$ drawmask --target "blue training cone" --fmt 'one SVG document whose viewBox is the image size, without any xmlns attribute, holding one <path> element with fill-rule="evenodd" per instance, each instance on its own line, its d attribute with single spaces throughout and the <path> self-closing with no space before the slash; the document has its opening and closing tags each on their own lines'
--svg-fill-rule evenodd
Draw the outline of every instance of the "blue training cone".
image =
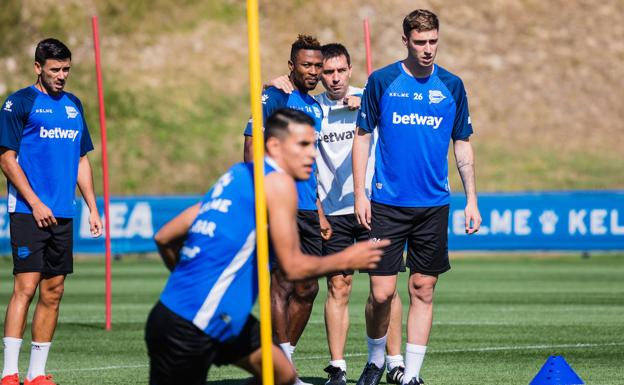
<svg viewBox="0 0 624 385">
<path fill-rule="evenodd" d="M 584 381 L 579 377 L 562 356 L 550 356 L 529 385 L 579 385 L 584 384 Z"/>
</svg>

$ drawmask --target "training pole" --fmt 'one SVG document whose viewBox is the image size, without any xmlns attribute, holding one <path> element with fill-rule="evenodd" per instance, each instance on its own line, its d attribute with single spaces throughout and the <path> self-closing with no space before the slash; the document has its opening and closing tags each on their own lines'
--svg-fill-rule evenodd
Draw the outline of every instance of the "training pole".
<svg viewBox="0 0 624 385">
<path fill-rule="evenodd" d="M 370 32 L 368 18 L 365 18 L 363 23 L 364 25 L 364 30 L 365 50 L 366 56 L 367 72 L 369 76 L 372 72 L 372 59 L 371 55 L 370 38 Z"/>
<path fill-rule="evenodd" d="M 274 385 L 272 350 L 272 336 L 270 302 L 270 286 L 267 225 L 267 215 L 264 184 L 264 146 L 262 125 L 263 119 L 261 101 L 262 92 L 260 63 L 259 40 L 258 0 L 247 0 L 249 59 L 250 99 L 252 118 L 253 152 L 254 179 L 256 210 L 257 257 L 258 263 L 258 276 L 261 331 L 262 370 L 262 385 Z"/>
<path fill-rule="evenodd" d="M 110 233 L 109 208 L 110 199 L 109 188 L 107 146 L 106 123 L 101 64 L 100 57 L 99 34 L 97 16 L 92 16 L 92 23 L 97 81 L 101 138 L 102 154 L 103 180 L 104 198 L 105 245 L 105 319 L 106 317 L 105 326 L 106 330 L 111 330 L 112 326 L 112 288 L 111 265 L 111 244 Z"/>
</svg>

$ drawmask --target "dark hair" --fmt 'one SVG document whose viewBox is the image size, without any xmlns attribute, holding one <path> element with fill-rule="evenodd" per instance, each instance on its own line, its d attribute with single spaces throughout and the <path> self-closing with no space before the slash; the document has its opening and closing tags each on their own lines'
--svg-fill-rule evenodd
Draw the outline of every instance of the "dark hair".
<svg viewBox="0 0 624 385">
<path fill-rule="evenodd" d="M 323 61 L 332 58 L 339 57 L 345 55 L 348 65 L 351 65 L 350 56 L 346 48 L 342 44 L 336 43 L 331 43 L 322 46 L 321 50 L 323 57 Z"/>
<path fill-rule="evenodd" d="M 307 114 L 301 111 L 288 108 L 282 108 L 277 110 L 267 118 L 265 126 L 264 135 L 265 143 L 270 137 L 284 138 L 289 132 L 289 125 L 292 123 L 306 124 L 314 127 L 314 120 Z"/>
<path fill-rule="evenodd" d="M 406 16 L 403 21 L 403 31 L 405 36 L 409 37 L 410 32 L 413 30 L 420 32 L 435 30 L 439 30 L 439 22 L 437 16 L 432 12 L 427 10 L 421 9 L 417 9 Z"/>
<path fill-rule="evenodd" d="M 67 46 L 59 40 L 52 38 L 48 38 L 39 42 L 36 47 L 35 52 L 35 61 L 43 66 L 47 59 L 53 59 L 62 60 L 71 59 L 71 52 Z"/>
<path fill-rule="evenodd" d="M 291 47 L 290 59 L 294 64 L 296 57 L 297 53 L 301 50 L 316 50 L 321 51 L 321 45 L 319 41 L 315 37 L 308 35 L 299 34 L 297 40 L 293 43 Z"/>
</svg>

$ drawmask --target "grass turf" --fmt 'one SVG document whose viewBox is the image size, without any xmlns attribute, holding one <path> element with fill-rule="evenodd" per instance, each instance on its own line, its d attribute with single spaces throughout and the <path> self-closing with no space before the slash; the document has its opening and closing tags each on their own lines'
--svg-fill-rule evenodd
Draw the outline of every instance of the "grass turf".
<svg viewBox="0 0 624 385">
<path fill-rule="evenodd" d="M 429 348 L 421 374 L 428 384 L 528 384 L 549 355 L 562 355 L 588 385 L 616 385 L 624 382 L 624 255 L 605 255 L 582 259 L 576 255 L 551 258 L 501 257 L 454 259 L 452 270 L 441 278 L 437 289 L 434 322 Z M 60 322 L 48 363 L 48 370 L 60 384 L 147 384 L 147 361 L 143 339 L 143 329 L 146 315 L 157 298 L 167 276 L 165 268 L 155 260 L 126 259 L 113 263 L 113 332 L 103 331 L 104 305 L 104 273 L 102 259 L 76 262 L 75 273 L 68 279 L 61 309 Z M 295 361 L 304 380 L 322 385 L 325 380 L 322 370 L 328 360 L 322 312 L 325 292 L 323 283 L 312 317 L 295 353 Z M 366 360 L 363 308 L 368 289 L 367 276 L 357 274 L 351 302 L 351 328 L 346 350 L 350 384 L 355 382 Z M 208 380 L 210 384 L 235 384 L 247 375 L 234 367 L 212 368 Z M 1 259 L 0 302 L 5 309 L 11 290 L 11 260 Z M 20 360 L 21 371 L 24 375 L 28 365 L 30 332 L 27 330 Z M 399 286 L 405 294 L 406 275 L 401 275 Z"/>
</svg>

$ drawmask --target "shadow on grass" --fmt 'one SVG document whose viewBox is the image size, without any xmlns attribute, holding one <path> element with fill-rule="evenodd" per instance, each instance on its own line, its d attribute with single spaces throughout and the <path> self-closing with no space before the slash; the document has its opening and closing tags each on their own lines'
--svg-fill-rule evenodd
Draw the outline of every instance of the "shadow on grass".
<svg viewBox="0 0 624 385">
<path fill-rule="evenodd" d="M 231 380 L 219 380 L 207 381 L 205 385 L 241 385 L 246 384 L 249 379 L 233 379 Z M 301 377 L 301 380 L 306 383 L 317 385 L 323 385 L 327 381 L 326 378 L 316 377 Z"/>
</svg>

